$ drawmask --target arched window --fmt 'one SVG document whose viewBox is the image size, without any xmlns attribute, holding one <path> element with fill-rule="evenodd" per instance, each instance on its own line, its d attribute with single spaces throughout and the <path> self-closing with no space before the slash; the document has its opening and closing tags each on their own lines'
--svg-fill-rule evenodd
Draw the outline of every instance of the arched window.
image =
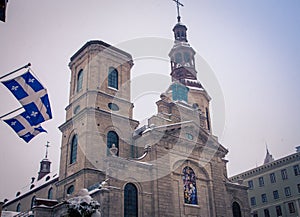
<svg viewBox="0 0 300 217">
<path fill-rule="evenodd" d="M 68 195 L 72 195 L 75 189 L 74 185 L 72 185 L 67 188 L 67 193 Z"/>
<path fill-rule="evenodd" d="M 78 92 L 82 89 L 83 79 L 83 70 L 81 69 L 78 74 L 77 77 L 77 86 L 76 91 Z"/>
<path fill-rule="evenodd" d="M 241 213 L 240 205 L 236 202 L 233 202 L 232 207 L 233 217 L 241 217 L 242 216 Z"/>
<path fill-rule="evenodd" d="M 118 89 L 118 73 L 117 69 L 116 69 L 112 67 L 109 68 L 108 77 L 108 86 L 113 88 Z"/>
<path fill-rule="evenodd" d="M 31 210 L 35 205 L 36 196 L 33 196 L 31 200 Z"/>
<path fill-rule="evenodd" d="M 22 204 L 18 203 L 16 208 L 16 212 L 21 212 L 21 205 Z"/>
<path fill-rule="evenodd" d="M 198 204 L 197 197 L 196 178 L 194 171 L 188 166 L 186 166 L 183 170 L 183 176 L 184 192 L 184 202 L 187 204 L 194 204 L 194 205 Z"/>
<path fill-rule="evenodd" d="M 71 142 L 70 157 L 70 164 L 74 164 L 72 163 L 76 162 L 77 156 L 77 152 L 78 140 L 77 135 L 74 135 Z"/>
<path fill-rule="evenodd" d="M 53 188 L 51 187 L 48 191 L 48 199 L 53 199 Z"/>
<path fill-rule="evenodd" d="M 127 183 L 124 190 L 124 217 L 137 217 L 138 215 L 138 196 L 137 189 L 135 185 L 131 183 Z"/>
<path fill-rule="evenodd" d="M 110 155 L 110 151 L 108 150 L 113 146 L 111 145 L 115 144 L 115 147 L 119 149 L 119 143 L 119 137 L 117 133 L 113 131 L 109 131 L 107 135 L 107 151 L 108 155 Z M 119 150 L 118 151 L 116 155 L 119 156 Z"/>
</svg>

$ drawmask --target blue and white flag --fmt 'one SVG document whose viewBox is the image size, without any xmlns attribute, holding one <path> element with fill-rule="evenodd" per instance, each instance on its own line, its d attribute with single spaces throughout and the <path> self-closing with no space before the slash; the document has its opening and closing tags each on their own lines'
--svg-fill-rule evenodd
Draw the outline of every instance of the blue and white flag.
<svg viewBox="0 0 300 217">
<path fill-rule="evenodd" d="M 7 87 L 23 106 L 28 115 L 31 117 L 31 123 L 35 126 L 43 122 L 52 118 L 52 114 L 49 100 L 48 96 L 47 91 L 39 81 L 28 71 L 27 72 L 13 79 L 6 81 L 1 82 Z"/>
<path fill-rule="evenodd" d="M 39 125 L 35 126 L 36 125 L 33 125 L 31 116 L 26 112 L 26 111 L 10 119 L 4 120 L 19 136 L 21 138 L 26 142 L 28 143 L 29 141 L 37 135 L 42 132 L 48 132 Z"/>
</svg>

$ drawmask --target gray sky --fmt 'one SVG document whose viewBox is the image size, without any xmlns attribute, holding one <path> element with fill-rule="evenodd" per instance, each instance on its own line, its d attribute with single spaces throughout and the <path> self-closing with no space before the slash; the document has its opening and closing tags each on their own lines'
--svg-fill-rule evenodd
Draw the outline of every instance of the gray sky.
<svg viewBox="0 0 300 217">
<path fill-rule="evenodd" d="M 222 96 L 213 96 L 216 88 L 207 83 L 206 75 L 198 71 L 198 77 L 212 97 L 212 112 L 214 117 L 218 117 L 217 98 L 225 98 L 225 127 L 213 119 L 213 130 L 221 142 L 230 151 L 227 156 L 229 176 L 262 164 L 265 154 L 266 142 L 275 159 L 294 152 L 296 146 L 300 144 L 300 84 L 300 42 L 300 0 L 242 0 L 213 1 L 195 0 L 182 0 L 185 6 L 181 11 L 182 21 L 187 25 L 189 42 L 196 51 L 211 67 L 222 91 Z M 0 159 L 0 199 L 9 198 L 24 186 L 30 184 L 30 178 L 37 175 L 40 160 L 44 157 L 46 141 L 50 141 L 49 157 L 52 161 L 52 169 L 57 171 L 59 162 L 61 134 L 58 128 L 65 120 L 65 108 L 68 103 L 70 72 L 68 66 L 69 58 L 86 42 L 95 38 L 117 46 L 129 40 L 147 37 L 156 37 L 173 40 L 172 28 L 176 23 L 176 6 L 171 0 L 114 0 L 110 1 L 90 0 L 63 0 L 56 4 L 52 1 L 40 0 L 29 0 L 23 1 L 9 0 L 6 23 L 0 23 L 0 76 L 30 62 L 34 72 L 48 90 L 54 118 L 42 125 L 49 134 L 40 134 L 27 145 L 2 121 L 0 125 L 1 146 Z M 158 70 L 169 76 L 170 71 L 168 61 L 157 61 L 153 64 L 146 60 L 136 60 L 132 74 L 148 73 Z M 4 114 L 18 107 L 18 103 L 4 87 L 0 85 L 0 97 L 1 101 L 0 114 Z M 135 98 L 135 115 L 139 120 L 155 113 L 155 107 L 143 107 L 141 102 L 153 98 L 145 95 Z M 150 104 L 155 105 L 156 98 Z M 148 65 L 154 66 L 149 70 Z"/>
</svg>

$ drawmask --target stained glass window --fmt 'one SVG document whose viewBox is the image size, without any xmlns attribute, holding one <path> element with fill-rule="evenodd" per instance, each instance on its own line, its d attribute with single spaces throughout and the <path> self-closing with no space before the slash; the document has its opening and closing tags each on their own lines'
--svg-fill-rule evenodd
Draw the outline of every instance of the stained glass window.
<svg viewBox="0 0 300 217">
<path fill-rule="evenodd" d="M 118 73 L 117 69 L 116 69 L 112 67 L 109 68 L 108 77 L 108 86 L 113 88 L 118 89 Z"/>
<path fill-rule="evenodd" d="M 74 135 L 72 139 L 71 145 L 70 156 L 70 164 L 74 163 L 75 161 L 76 163 L 77 155 L 77 150 L 78 142 L 77 135 Z"/>
<path fill-rule="evenodd" d="M 197 194 L 196 181 L 196 177 L 194 171 L 188 166 L 186 166 L 183 170 L 183 176 L 184 192 L 184 202 L 187 204 L 194 204 L 194 205 L 198 204 L 197 199 Z"/>
<path fill-rule="evenodd" d="M 109 149 L 111 148 L 114 143 L 115 145 L 115 147 L 119 149 L 119 144 L 119 138 L 117 133 L 113 131 L 109 131 L 107 135 L 107 152 L 109 156 L 110 154 Z M 119 154 L 119 150 L 118 151 L 116 155 L 118 156 Z"/>
<path fill-rule="evenodd" d="M 136 186 L 130 183 L 127 183 L 124 190 L 124 217 L 137 217 L 138 215 L 138 197 L 137 190 Z"/>
</svg>

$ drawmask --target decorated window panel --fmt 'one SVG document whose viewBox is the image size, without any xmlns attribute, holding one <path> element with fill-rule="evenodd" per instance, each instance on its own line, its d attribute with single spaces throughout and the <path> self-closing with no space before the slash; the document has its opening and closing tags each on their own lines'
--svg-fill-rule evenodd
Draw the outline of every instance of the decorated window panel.
<svg viewBox="0 0 300 217">
<path fill-rule="evenodd" d="M 183 178 L 184 196 L 184 200 L 185 204 L 189 204 L 196 205 L 198 204 L 197 197 L 196 177 L 192 168 L 188 166 L 187 166 L 183 169 L 183 173 L 182 180 Z"/>
</svg>

